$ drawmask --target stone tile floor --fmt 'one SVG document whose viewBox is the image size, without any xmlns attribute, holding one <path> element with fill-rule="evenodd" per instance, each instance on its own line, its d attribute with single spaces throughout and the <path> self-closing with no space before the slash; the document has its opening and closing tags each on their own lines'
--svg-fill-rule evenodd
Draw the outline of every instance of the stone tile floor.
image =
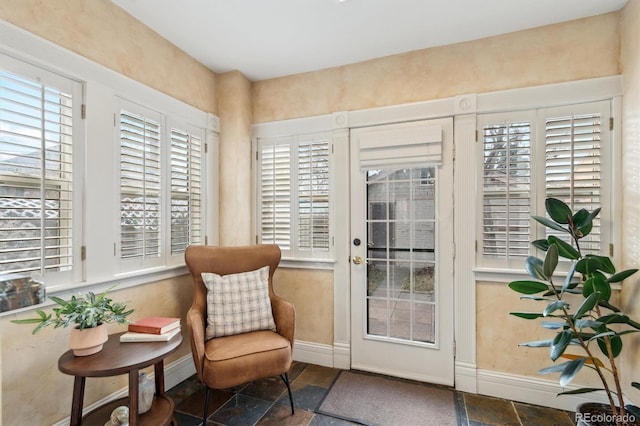
<svg viewBox="0 0 640 426">
<path fill-rule="evenodd" d="M 336 369 L 298 362 L 294 363 L 289 373 L 295 408 L 295 415 L 291 416 L 288 396 L 285 385 L 279 377 L 262 380 L 228 390 L 212 390 L 206 426 L 220 425 L 229 426 L 273 425 L 292 426 L 308 425 L 313 426 L 333 425 L 338 426 L 358 424 L 315 413 L 340 371 Z M 520 426 L 573 426 L 573 414 L 558 410 L 456 391 L 459 426 L 509 425 Z M 169 396 L 173 398 L 176 406 L 176 421 L 181 426 L 201 426 L 204 407 L 204 388 L 194 375 L 168 391 Z M 397 425 L 401 426 L 423 426 L 421 425 Z"/>
</svg>

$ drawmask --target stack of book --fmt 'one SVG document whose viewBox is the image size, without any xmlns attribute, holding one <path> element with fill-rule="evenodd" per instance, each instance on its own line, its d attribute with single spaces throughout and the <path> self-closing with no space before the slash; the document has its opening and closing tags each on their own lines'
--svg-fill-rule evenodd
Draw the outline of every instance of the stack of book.
<svg viewBox="0 0 640 426">
<path fill-rule="evenodd" d="M 175 336 L 180 333 L 180 319 L 169 317 L 146 317 L 128 325 L 128 331 L 120 336 L 120 342 L 143 342 L 168 341 Z"/>
</svg>

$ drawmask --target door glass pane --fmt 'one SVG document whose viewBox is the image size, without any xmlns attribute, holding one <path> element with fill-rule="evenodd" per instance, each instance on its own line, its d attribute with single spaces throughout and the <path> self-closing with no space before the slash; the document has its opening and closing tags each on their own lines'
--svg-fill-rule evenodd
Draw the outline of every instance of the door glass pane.
<svg viewBox="0 0 640 426">
<path fill-rule="evenodd" d="M 367 172 L 367 273 L 368 289 L 366 298 L 367 314 L 367 335 L 411 342 L 435 343 L 436 282 L 435 243 L 435 167 L 381 170 L 371 170 Z"/>
</svg>

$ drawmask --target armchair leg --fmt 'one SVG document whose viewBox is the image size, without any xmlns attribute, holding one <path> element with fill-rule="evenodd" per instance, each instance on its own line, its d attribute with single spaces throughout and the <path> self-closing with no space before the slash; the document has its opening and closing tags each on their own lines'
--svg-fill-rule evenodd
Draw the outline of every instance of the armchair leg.
<svg viewBox="0 0 640 426">
<path fill-rule="evenodd" d="M 287 388 L 290 401 L 291 409 L 291 415 L 294 415 L 294 405 L 289 381 L 287 372 L 280 375 L 280 376 Z"/>
<path fill-rule="evenodd" d="M 210 395 L 210 390 L 211 390 L 206 384 L 205 387 L 205 401 L 204 406 L 203 421 L 202 426 L 206 426 L 207 422 L 207 416 L 209 403 Z"/>
</svg>

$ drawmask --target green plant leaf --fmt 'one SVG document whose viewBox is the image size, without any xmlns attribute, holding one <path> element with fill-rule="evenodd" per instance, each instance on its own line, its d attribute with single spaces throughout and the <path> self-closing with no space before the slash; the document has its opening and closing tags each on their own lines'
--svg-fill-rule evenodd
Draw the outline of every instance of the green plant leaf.
<svg viewBox="0 0 640 426">
<path fill-rule="evenodd" d="M 571 245 L 567 243 L 561 239 L 552 235 L 548 237 L 549 245 L 553 244 L 557 246 L 558 250 L 558 255 L 564 258 L 572 260 L 576 260 L 580 258 L 580 253 Z"/>
<path fill-rule="evenodd" d="M 547 329 L 554 330 L 563 328 L 569 325 L 565 322 L 549 321 L 542 321 L 541 324 L 542 327 Z"/>
<path fill-rule="evenodd" d="M 573 336 L 572 332 L 569 330 L 563 330 L 556 335 L 552 342 L 550 346 L 550 357 L 552 361 L 556 361 L 564 352 L 568 345 L 571 343 Z"/>
<path fill-rule="evenodd" d="M 518 346 L 535 347 L 547 347 L 551 346 L 552 342 L 552 340 L 548 339 L 550 340 L 544 340 L 532 341 L 518 344 L 520 345 Z"/>
<path fill-rule="evenodd" d="M 616 335 L 617 334 L 613 331 L 609 330 L 610 331 L 601 332 L 589 338 L 588 341 L 591 341 L 597 339 L 602 339 L 602 338 L 607 336 L 612 337 Z M 606 356 L 606 351 L 605 354 Z"/>
<path fill-rule="evenodd" d="M 622 271 L 613 275 L 612 275 L 606 280 L 608 283 L 612 283 L 621 282 L 625 279 L 634 274 L 639 270 L 637 269 L 627 269 L 629 270 Z"/>
<path fill-rule="evenodd" d="M 625 406 L 626 411 L 634 416 L 635 416 L 636 419 L 640 419 L 640 409 L 639 407 L 628 404 Z"/>
<path fill-rule="evenodd" d="M 601 317 L 596 320 L 604 324 L 626 324 L 630 322 L 630 318 L 627 315 L 616 313 L 612 314 L 609 314 Z"/>
<path fill-rule="evenodd" d="M 587 319 L 580 319 L 575 322 L 576 327 L 580 329 L 585 328 L 591 328 L 595 329 L 600 327 L 604 324 L 603 323 L 598 321 Z"/>
<path fill-rule="evenodd" d="M 543 272 L 546 277 L 551 277 L 555 271 L 558 263 L 558 248 L 556 244 L 551 244 L 546 254 L 545 259 L 543 265 Z"/>
<path fill-rule="evenodd" d="M 548 250 L 549 244 L 547 240 L 545 239 L 538 239 L 540 240 L 536 240 L 531 243 L 533 246 L 541 250 L 546 252 Z"/>
<path fill-rule="evenodd" d="M 631 385 L 633 387 L 640 390 L 640 383 L 638 382 L 632 382 Z"/>
<path fill-rule="evenodd" d="M 510 314 L 514 316 L 519 317 L 525 319 L 535 319 L 543 317 L 543 314 L 539 313 L 516 312 L 511 312 Z"/>
<path fill-rule="evenodd" d="M 609 303 L 608 301 L 604 300 L 599 300 L 598 303 L 599 306 L 606 308 L 614 312 L 621 312 L 621 310 L 615 306 Z"/>
<path fill-rule="evenodd" d="M 542 260 L 533 256 L 528 256 L 525 261 L 525 268 L 530 276 L 533 278 L 541 280 L 545 280 L 548 278 L 544 274 L 544 268 Z"/>
<path fill-rule="evenodd" d="M 522 300 L 526 300 L 545 301 L 549 301 L 550 299 L 543 297 L 532 295 L 523 295 L 525 296 L 520 296 L 520 299 Z"/>
<path fill-rule="evenodd" d="M 544 291 L 548 290 L 547 284 L 538 281 L 523 280 L 519 281 L 514 281 L 509 283 L 508 286 L 513 290 L 520 293 L 525 294 L 535 294 Z"/>
<path fill-rule="evenodd" d="M 595 292 L 600 292 L 600 296 L 601 300 L 609 300 L 611 296 L 611 289 L 610 285 L 606 282 L 605 278 L 601 273 L 596 273 L 586 280 L 583 286 L 583 295 L 586 297 Z"/>
<path fill-rule="evenodd" d="M 572 212 L 568 205 L 562 201 L 554 198 L 547 198 L 545 201 L 545 207 L 547 212 L 551 219 L 557 223 L 562 224 L 568 224 L 570 219 L 572 218 Z"/>
<path fill-rule="evenodd" d="M 552 313 L 563 308 L 568 308 L 569 304 L 565 301 L 559 300 L 560 301 L 555 301 L 547 305 L 543 312 L 543 314 L 545 317 L 550 315 Z"/>
<path fill-rule="evenodd" d="M 617 335 L 609 337 L 611 345 L 613 358 L 616 358 L 621 353 L 623 345 L 622 339 Z M 597 343 L 601 351 L 605 356 L 609 356 L 606 346 L 605 340 L 606 339 L 602 338 L 597 339 Z"/>
<path fill-rule="evenodd" d="M 597 391 L 602 391 L 606 390 L 603 388 L 588 388 L 584 387 L 586 388 L 580 388 L 559 393 L 557 394 L 560 395 L 573 395 L 580 394 L 589 393 Z"/>
<path fill-rule="evenodd" d="M 580 306 L 576 311 L 573 316 L 574 320 L 580 319 L 583 315 L 594 308 L 600 297 L 600 292 L 594 292 L 584 299 L 584 300 Z"/>
<path fill-rule="evenodd" d="M 587 359 L 583 357 L 578 359 L 574 360 L 568 362 L 568 364 L 565 369 L 562 373 L 559 380 L 560 386 L 564 388 L 570 383 L 580 370 L 583 366 L 586 360 Z"/>
<path fill-rule="evenodd" d="M 545 217 L 536 216 L 532 216 L 533 219 L 545 226 L 558 231 L 566 233 L 571 233 L 568 229 L 563 227 L 556 223 L 551 220 L 550 220 Z"/>
<path fill-rule="evenodd" d="M 573 278 L 574 278 L 575 273 L 576 263 L 572 262 L 565 279 L 563 285 L 561 289 L 561 294 L 562 294 L 571 288 Z"/>
</svg>

